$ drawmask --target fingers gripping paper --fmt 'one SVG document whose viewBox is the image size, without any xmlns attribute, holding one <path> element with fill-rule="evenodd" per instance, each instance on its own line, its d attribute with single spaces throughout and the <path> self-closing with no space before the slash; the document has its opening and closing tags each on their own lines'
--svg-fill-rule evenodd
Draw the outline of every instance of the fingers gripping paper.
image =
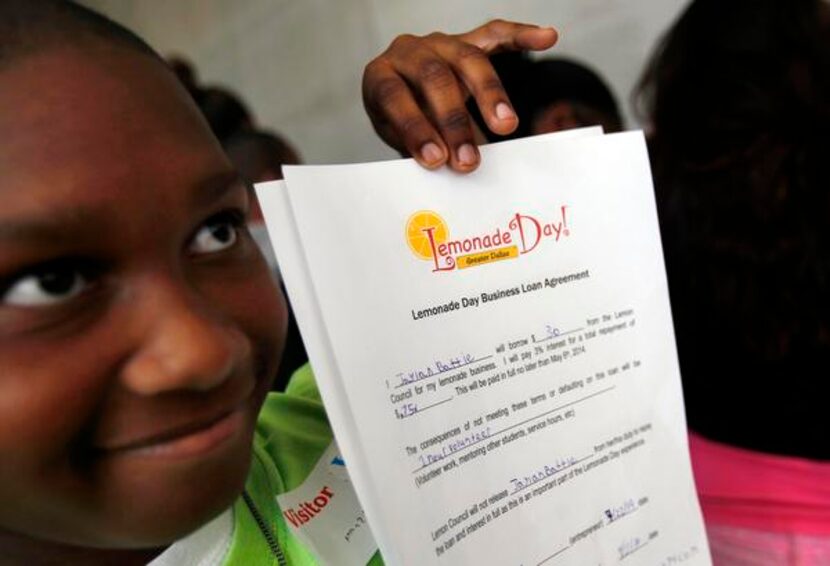
<svg viewBox="0 0 830 566">
<path fill-rule="evenodd" d="M 710 564 L 709 555 L 690 469 L 680 381 L 648 159 L 642 133 L 608 134 L 590 130 L 515 141 L 482 148 L 482 167 L 472 175 L 424 171 L 410 160 L 358 165 L 286 168 L 286 182 L 258 186 L 258 193 L 318 382 L 353 484 L 387 564 Z"/>
</svg>

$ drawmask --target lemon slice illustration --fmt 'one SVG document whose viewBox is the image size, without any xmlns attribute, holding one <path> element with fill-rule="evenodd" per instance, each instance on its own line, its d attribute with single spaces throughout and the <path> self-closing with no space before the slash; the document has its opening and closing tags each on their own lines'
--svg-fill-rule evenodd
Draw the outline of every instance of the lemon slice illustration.
<svg viewBox="0 0 830 566">
<path fill-rule="evenodd" d="M 426 210 L 421 210 L 411 215 L 406 224 L 406 232 L 405 236 L 408 244 L 413 253 L 422 260 L 429 260 L 433 258 L 432 248 L 428 234 L 431 228 L 432 239 L 436 247 L 447 240 L 449 233 L 447 225 L 440 215 L 432 211 Z"/>
</svg>

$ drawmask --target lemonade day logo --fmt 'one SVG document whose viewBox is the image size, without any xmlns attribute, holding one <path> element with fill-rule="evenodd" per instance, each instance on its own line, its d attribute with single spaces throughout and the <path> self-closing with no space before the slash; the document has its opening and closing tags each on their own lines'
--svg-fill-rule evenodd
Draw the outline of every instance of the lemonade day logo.
<svg viewBox="0 0 830 566">
<path fill-rule="evenodd" d="M 562 205 L 552 218 L 534 216 L 517 212 L 501 226 L 496 226 L 485 232 L 457 237 L 451 234 L 447 222 L 436 212 L 429 210 L 420 210 L 410 215 L 405 228 L 405 239 L 412 253 L 419 259 L 431 262 L 433 272 L 452 271 L 520 257 L 535 250 L 544 241 L 558 242 L 571 234 L 568 224 L 567 205 Z"/>
</svg>

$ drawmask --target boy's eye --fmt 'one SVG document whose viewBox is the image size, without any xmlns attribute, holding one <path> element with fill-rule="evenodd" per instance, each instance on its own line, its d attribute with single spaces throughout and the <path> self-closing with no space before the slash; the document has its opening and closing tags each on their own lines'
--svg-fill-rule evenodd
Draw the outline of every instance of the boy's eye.
<svg viewBox="0 0 830 566">
<path fill-rule="evenodd" d="M 11 306 L 22 307 L 40 307 L 53 305 L 70 300 L 85 291 L 89 284 L 87 277 L 77 267 L 67 266 L 48 266 L 36 270 L 15 280 L 3 290 L 0 290 L 0 303 Z"/>
<path fill-rule="evenodd" d="M 191 253 L 198 255 L 216 253 L 231 248 L 238 241 L 241 221 L 231 214 L 221 214 L 207 221 L 197 232 L 193 238 L 189 248 Z"/>
</svg>

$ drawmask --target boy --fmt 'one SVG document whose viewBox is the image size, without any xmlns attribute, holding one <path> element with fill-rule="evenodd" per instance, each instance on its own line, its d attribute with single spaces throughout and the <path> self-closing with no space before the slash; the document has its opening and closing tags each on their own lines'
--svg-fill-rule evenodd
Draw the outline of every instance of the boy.
<svg viewBox="0 0 830 566">
<path fill-rule="evenodd" d="M 103 564 L 178 563 L 313 564 L 299 540 L 290 535 L 273 496 L 299 484 L 332 439 L 307 369 L 296 387 L 264 399 L 279 362 L 285 330 L 285 305 L 244 225 L 251 195 L 228 162 L 185 90 L 152 50 L 127 31 L 85 9 L 66 2 L 3 0 L 0 5 L 0 399 L 0 560 L 8 563 Z M 389 143 L 412 152 L 423 165 L 469 171 L 478 164 L 459 80 L 475 93 L 490 126 L 507 132 L 516 121 L 484 54 L 500 48 L 548 48 L 556 39 L 553 31 L 497 21 L 463 36 L 403 37 L 366 69 L 365 101 L 375 125 Z M 428 103 L 422 112 L 410 88 Z"/>
</svg>

